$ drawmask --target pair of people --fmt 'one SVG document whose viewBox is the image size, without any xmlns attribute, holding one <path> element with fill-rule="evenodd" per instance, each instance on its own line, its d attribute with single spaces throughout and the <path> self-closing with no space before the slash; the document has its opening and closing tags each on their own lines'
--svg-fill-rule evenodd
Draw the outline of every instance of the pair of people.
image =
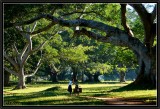
<svg viewBox="0 0 160 109">
<path fill-rule="evenodd" d="M 74 79 L 73 79 L 69 81 L 68 87 L 68 91 L 70 94 L 71 96 L 72 92 L 72 84 L 75 84 L 76 85 L 75 89 L 79 88 L 78 87 L 78 84 L 74 83 Z"/>
</svg>

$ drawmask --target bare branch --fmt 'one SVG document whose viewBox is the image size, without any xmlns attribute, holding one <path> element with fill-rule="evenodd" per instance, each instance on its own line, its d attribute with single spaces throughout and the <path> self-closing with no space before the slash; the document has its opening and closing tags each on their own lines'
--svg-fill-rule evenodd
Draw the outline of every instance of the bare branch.
<svg viewBox="0 0 160 109">
<path fill-rule="evenodd" d="M 39 45 L 39 46 L 32 50 L 32 52 L 38 51 L 40 48 L 44 48 L 43 47 L 46 43 L 48 41 L 44 41 L 44 42 Z"/>
<path fill-rule="evenodd" d="M 121 19 L 122 25 L 127 33 L 132 37 L 134 37 L 134 35 L 132 31 L 127 23 L 126 16 L 126 4 L 121 4 Z"/>
<path fill-rule="evenodd" d="M 30 55 L 31 51 L 29 48 L 22 58 L 21 64 L 19 65 L 24 66 L 25 61 L 26 62 Z M 29 46 L 30 46 L 30 45 L 29 44 Z"/>
<path fill-rule="evenodd" d="M 46 31 L 50 29 L 51 27 L 55 25 L 54 21 L 53 23 L 52 21 L 51 23 L 43 28 L 39 29 L 40 30 L 30 32 L 24 31 L 21 30 L 20 33 L 23 34 L 21 33 L 31 35 L 33 36 L 38 34 L 44 31 Z"/>
<path fill-rule="evenodd" d="M 27 60 L 29 56 L 32 51 L 32 40 L 30 36 L 31 35 L 26 34 L 27 37 L 29 37 L 28 44 L 30 45 L 26 46 L 28 49 L 24 54 L 23 58 L 21 55 L 22 61 L 21 62 L 21 66 L 24 66 L 24 64 Z"/>
<path fill-rule="evenodd" d="M 34 31 L 37 25 L 37 22 L 35 22 L 31 31 L 32 33 Z"/>
<path fill-rule="evenodd" d="M 14 72 L 16 71 L 11 70 L 8 68 L 4 66 L 4 70 L 5 70 L 10 73 L 14 75 L 18 76 L 18 73 Z"/>
<path fill-rule="evenodd" d="M 29 43 L 27 43 L 24 47 L 20 55 L 21 61 L 23 57 L 23 56 L 25 53 L 29 45 Z"/>
<path fill-rule="evenodd" d="M 39 46 L 32 50 L 32 52 L 38 51 L 39 49 L 43 48 L 43 47 L 47 42 L 48 41 L 54 37 L 58 32 L 58 31 L 53 34 L 47 34 L 51 36 L 50 38 L 39 45 Z"/>
<path fill-rule="evenodd" d="M 36 66 L 36 67 L 35 71 L 31 74 L 25 75 L 25 77 L 29 77 L 34 76 L 37 72 L 40 66 L 41 66 L 40 62 L 41 64 L 42 52 L 41 50 L 41 57 L 38 62 Z"/>
<path fill-rule="evenodd" d="M 19 53 L 18 50 L 14 42 L 13 47 L 13 48 L 18 56 Z"/>
<path fill-rule="evenodd" d="M 154 9 L 151 14 L 151 22 L 154 23 L 155 17 L 156 19 L 157 11 L 157 5 L 155 5 Z"/>
<path fill-rule="evenodd" d="M 19 68 L 17 63 L 8 56 L 7 55 L 5 51 L 4 52 L 4 57 L 14 66 L 17 71 L 18 71 Z"/>
</svg>

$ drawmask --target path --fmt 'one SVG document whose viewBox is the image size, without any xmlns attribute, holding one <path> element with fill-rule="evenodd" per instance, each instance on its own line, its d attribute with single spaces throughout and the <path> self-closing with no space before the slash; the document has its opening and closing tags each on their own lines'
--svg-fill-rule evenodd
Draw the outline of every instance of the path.
<svg viewBox="0 0 160 109">
<path fill-rule="evenodd" d="M 113 98 L 99 97 L 89 97 L 89 96 L 86 98 L 92 98 L 102 100 L 106 103 L 104 104 L 111 105 L 157 105 L 154 103 L 147 103 L 140 99 L 133 99 L 129 98 L 131 99 L 125 98 Z"/>
</svg>

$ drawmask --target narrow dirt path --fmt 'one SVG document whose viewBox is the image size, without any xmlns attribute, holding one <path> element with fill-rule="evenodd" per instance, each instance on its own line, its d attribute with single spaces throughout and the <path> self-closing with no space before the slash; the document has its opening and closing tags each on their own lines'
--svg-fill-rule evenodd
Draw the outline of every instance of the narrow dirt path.
<svg viewBox="0 0 160 109">
<path fill-rule="evenodd" d="M 140 99 L 136 99 L 128 98 L 130 99 L 126 98 L 113 98 L 99 97 L 88 97 L 90 96 L 86 97 L 86 98 L 90 98 L 102 100 L 106 103 L 104 104 L 111 105 L 157 105 L 154 103 L 147 103 Z"/>
</svg>

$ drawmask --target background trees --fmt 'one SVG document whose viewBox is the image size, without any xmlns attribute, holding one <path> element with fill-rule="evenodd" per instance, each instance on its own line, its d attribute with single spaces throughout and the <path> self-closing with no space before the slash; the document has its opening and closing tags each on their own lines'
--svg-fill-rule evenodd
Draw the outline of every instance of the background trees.
<svg viewBox="0 0 160 109">
<path fill-rule="evenodd" d="M 27 5 L 21 5 L 15 4 L 9 5 L 5 4 L 4 7 L 4 37 L 8 37 L 8 39 L 5 38 L 5 44 L 4 48 L 7 53 L 5 54 L 14 54 L 10 46 L 12 40 L 18 44 L 17 48 L 22 49 L 23 45 L 25 44 L 21 43 L 24 39 L 20 35 L 15 28 L 18 26 L 24 26 L 20 31 L 21 34 L 32 35 L 39 35 L 34 38 L 33 43 L 36 47 L 37 41 L 42 43 L 46 40 L 51 40 L 45 44 L 47 45 L 42 48 L 44 55 L 43 63 L 45 67 L 49 66 L 51 70 L 51 74 L 55 74 L 53 77 L 57 76 L 57 71 L 60 72 L 66 67 L 68 66 L 72 68 L 74 77 L 76 81 L 77 72 L 82 71 L 93 73 L 95 73 L 95 79 L 98 73 L 104 73 L 109 72 L 113 69 L 117 69 L 122 77 L 119 81 L 124 81 L 124 73 L 128 67 L 132 67 L 136 68 L 138 63 L 139 67 L 139 75 L 134 83 L 140 85 L 146 83 L 151 85 L 155 87 L 156 79 L 156 71 L 155 73 L 156 65 L 156 24 L 155 20 L 156 18 L 156 5 L 151 13 L 147 12 L 147 8 L 141 4 L 128 4 L 134 8 L 126 9 L 126 4 L 104 4 L 106 3 L 95 4 L 89 3 L 91 4 L 61 4 Z M 37 27 L 33 32 L 29 31 L 24 31 L 26 27 L 25 25 L 34 26 L 35 22 L 37 22 Z M 14 70 L 9 63 L 5 60 L 5 65 L 11 68 L 11 70 Z M 49 39 L 55 32 L 59 32 L 53 39 Z M 32 66 L 32 63 L 29 68 L 29 64 L 34 60 L 27 62 L 29 70 Z M 13 58 L 14 56 L 9 55 L 8 57 Z M 18 12 L 13 15 L 12 12 Z M 35 59 L 37 57 L 32 57 Z"/>
</svg>

